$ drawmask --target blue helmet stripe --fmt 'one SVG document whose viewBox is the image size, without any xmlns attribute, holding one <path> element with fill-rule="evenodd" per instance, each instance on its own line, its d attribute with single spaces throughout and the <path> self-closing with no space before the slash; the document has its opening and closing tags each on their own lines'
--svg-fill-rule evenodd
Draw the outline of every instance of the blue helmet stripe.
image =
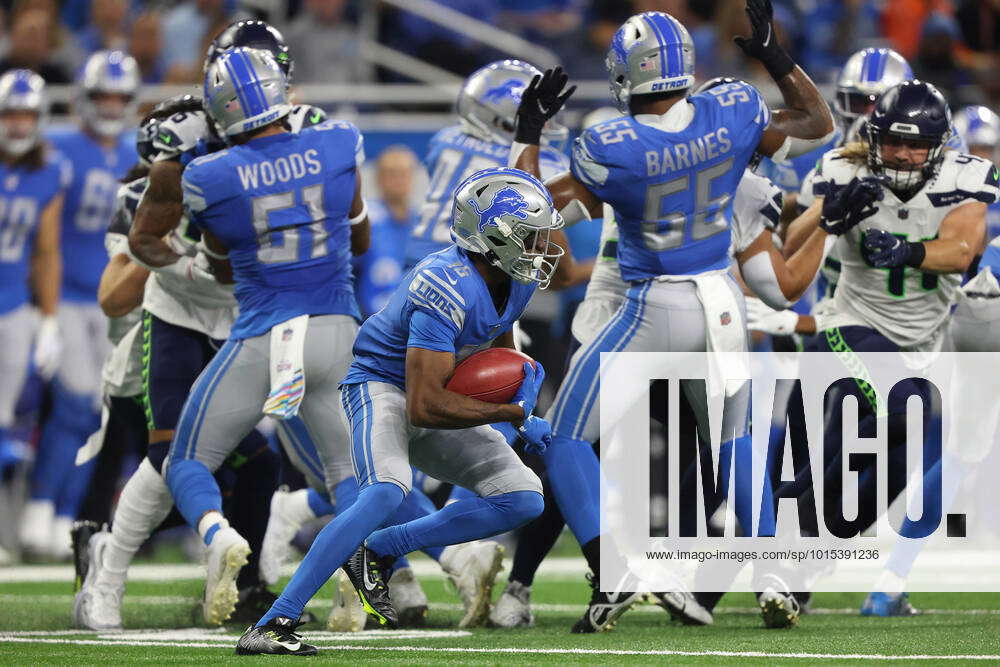
<svg viewBox="0 0 1000 667">
<path fill-rule="evenodd" d="M 667 58 L 664 39 L 660 31 L 657 27 L 652 17 L 648 14 L 644 14 L 643 17 L 644 21 L 649 25 L 658 41 L 660 50 L 661 70 L 661 76 L 666 77 L 667 75 Z"/>
<path fill-rule="evenodd" d="M 887 62 L 888 64 L 888 51 L 885 49 L 880 49 L 877 51 L 878 57 L 876 63 L 876 70 L 875 81 L 881 81 L 885 73 Z"/>
<path fill-rule="evenodd" d="M 266 105 L 261 104 L 260 95 L 251 95 L 255 78 L 253 71 L 248 62 L 245 53 L 235 52 L 227 61 L 227 68 L 233 78 L 234 85 L 245 113 L 249 117 L 255 116 L 262 113 L 266 110 Z"/>
<path fill-rule="evenodd" d="M 232 58 L 225 58 L 223 63 L 229 77 L 234 82 L 234 89 L 236 93 L 239 104 L 244 115 L 249 115 L 248 109 L 249 105 L 247 104 L 242 86 L 238 85 L 238 79 L 234 71 L 232 64 Z"/>
<path fill-rule="evenodd" d="M 654 19 L 660 26 L 666 45 L 665 49 L 668 55 L 667 76 L 674 77 L 683 75 L 683 53 L 681 36 L 679 31 L 673 20 L 667 16 L 659 15 Z"/>
<path fill-rule="evenodd" d="M 109 58 L 108 63 L 108 70 L 107 72 L 110 79 L 119 79 L 124 76 L 124 72 L 121 60 L 116 58 Z"/>
<path fill-rule="evenodd" d="M 240 55 L 246 65 L 249 77 L 248 83 L 247 98 L 252 101 L 255 108 L 259 107 L 260 111 L 255 113 L 262 113 L 268 110 L 269 106 L 263 91 L 257 71 L 252 67 L 245 53 Z"/>
<path fill-rule="evenodd" d="M 875 55 L 875 51 L 868 51 L 864 56 L 862 62 L 861 75 L 860 77 L 863 82 L 872 82 L 872 63 Z"/>
</svg>

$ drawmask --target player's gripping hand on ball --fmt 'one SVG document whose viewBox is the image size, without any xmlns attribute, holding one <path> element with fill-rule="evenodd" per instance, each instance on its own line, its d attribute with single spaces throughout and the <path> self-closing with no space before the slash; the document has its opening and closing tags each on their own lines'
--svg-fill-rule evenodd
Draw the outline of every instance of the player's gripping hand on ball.
<svg viewBox="0 0 1000 667">
<path fill-rule="evenodd" d="M 551 426 L 547 421 L 539 417 L 532 415 L 545 375 L 543 366 L 536 361 L 534 366 L 529 361 L 523 364 L 525 376 L 514 397 L 511 402 L 524 410 L 525 420 L 517 427 L 510 423 L 495 424 L 492 426 L 504 435 L 509 444 L 513 444 L 518 436 L 525 439 L 525 452 L 539 455 L 543 454 L 551 440 Z"/>
</svg>

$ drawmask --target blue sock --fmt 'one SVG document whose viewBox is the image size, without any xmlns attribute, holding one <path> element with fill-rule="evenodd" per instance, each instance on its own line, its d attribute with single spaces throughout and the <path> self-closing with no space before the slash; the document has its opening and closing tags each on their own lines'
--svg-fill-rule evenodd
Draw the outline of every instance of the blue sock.
<svg viewBox="0 0 1000 667">
<path fill-rule="evenodd" d="M 534 491 L 517 491 L 483 498 L 478 497 L 468 498 L 452 503 L 425 517 L 399 525 L 375 531 L 366 542 L 367 546 L 381 556 L 398 556 L 430 546 L 446 546 L 488 537 L 512 530 L 538 516 L 544 508 L 543 495 Z"/>
<path fill-rule="evenodd" d="M 307 491 L 307 502 L 312 512 L 318 517 L 326 516 L 335 514 L 335 508 L 330 502 L 328 496 L 322 494 L 310 487 Z"/>
<path fill-rule="evenodd" d="M 222 512 L 222 498 L 218 485 L 212 474 L 204 464 L 195 460 L 182 460 L 178 461 L 169 461 L 165 476 L 167 485 L 174 499 L 176 507 L 191 527 L 196 530 L 203 515 L 210 511 Z"/>
<path fill-rule="evenodd" d="M 554 497 L 567 523 L 582 547 L 600 534 L 600 465 L 591 443 L 555 435 L 544 455 L 545 462 Z"/>
<path fill-rule="evenodd" d="M 434 513 L 437 509 L 431 500 L 419 489 L 413 488 L 383 527 L 398 525 L 412 521 Z M 426 547 L 423 552 L 436 561 L 439 561 L 444 547 L 438 546 Z M 479 497 L 472 494 L 473 498 Z"/>
<path fill-rule="evenodd" d="M 86 493 L 96 464 L 96 459 L 91 460 L 81 466 L 75 466 L 75 452 L 74 460 L 67 479 L 58 496 L 55 509 L 55 516 L 76 518 L 85 493 Z"/>
<path fill-rule="evenodd" d="M 382 482 L 365 487 L 358 495 L 357 502 L 341 512 L 320 531 L 306 555 L 281 595 L 257 623 L 258 628 L 278 616 L 296 619 L 301 615 L 306 604 L 312 597 L 348 559 L 360 545 L 396 508 L 403 499 L 403 491 L 393 483 Z"/>
<path fill-rule="evenodd" d="M 73 394 L 65 390 L 58 381 L 54 386 L 52 411 L 43 429 L 38 449 L 38 454 L 32 474 L 32 499 L 43 499 L 57 503 L 76 472 L 75 460 L 76 452 L 100 425 L 100 415 L 94 411 L 92 397 Z M 69 504 L 74 514 L 79 502 Z"/>
</svg>

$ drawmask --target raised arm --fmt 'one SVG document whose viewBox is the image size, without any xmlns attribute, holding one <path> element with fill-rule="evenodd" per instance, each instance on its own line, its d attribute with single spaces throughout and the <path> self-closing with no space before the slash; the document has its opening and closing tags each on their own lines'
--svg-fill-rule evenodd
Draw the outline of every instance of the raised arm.
<svg viewBox="0 0 1000 667">
<path fill-rule="evenodd" d="M 183 195 L 181 181 L 184 167 L 176 160 L 164 160 L 153 163 L 149 175 L 149 184 L 137 208 L 134 221 L 129 233 L 129 245 L 132 255 L 141 263 L 154 270 L 175 264 L 182 258 L 165 242 L 164 237 L 177 227 L 183 214 Z"/>
<path fill-rule="evenodd" d="M 786 108 L 773 112 L 769 127 L 765 130 L 757 150 L 778 160 L 804 153 L 825 143 L 834 129 L 833 118 L 828 106 L 821 94 L 807 74 L 797 65 L 779 43 L 773 28 L 773 12 L 770 0 L 747 0 L 746 10 L 751 28 L 751 35 L 747 37 L 737 36 L 733 40 L 747 55 L 761 62 L 779 88 Z"/>
</svg>

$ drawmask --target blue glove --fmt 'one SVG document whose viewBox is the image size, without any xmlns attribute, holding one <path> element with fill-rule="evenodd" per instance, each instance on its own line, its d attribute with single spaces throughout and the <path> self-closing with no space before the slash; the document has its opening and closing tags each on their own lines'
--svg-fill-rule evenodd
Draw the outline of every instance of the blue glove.
<svg viewBox="0 0 1000 667">
<path fill-rule="evenodd" d="M 552 440 L 550 424 L 545 419 L 531 415 L 517 430 L 518 434 L 524 439 L 525 443 L 524 450 L 528 453 L 542 456 Z"/>
<path fill-rule="evenodd" d="M 866 261 L 876 268 L 892 268 L 912 264 L 915 246 L 919 245 L 922 250 L 923 244 L 910 243 L 886 231 L 872 227 L 865 234 L 863 244 L 863 253 Z M 920 258 L 922 262 L 922 253 Z"/>
<path fill-rule="evenodd" d="M 512 403 L 521 406 L 524 411 L 524 417 L 527 419 L 533 412 L 537 399 L 538 394 L 544 380 L 545 374 L 544 369 L 540 363 L 536 361 L 534 368 L 530 362 L 524 362 L 524 370 L 525 376 L 520 386 L 512 399 Z"/>
<path fill-rule="evenodd" d="M 524 450 L 528 453 L 542 455 L 551 441 L 551 427 L 547 421 L 535 416 L 531 416 L 518 428 L 507 422 L 489 425 L 503 435 L 508 445 L 513 446 L 519 437 L 524 439 L 525 443 Z"/>
<path fill-rule="evenodd" d="M 840 190 L 824 198 L 819 226 L 832 235 L 842 235 L 876 212 L 875 202 L 881 200 L 884 194 L 881 182 L 872 176 L 864 179 L 855 178 Z"/>
</svg>

